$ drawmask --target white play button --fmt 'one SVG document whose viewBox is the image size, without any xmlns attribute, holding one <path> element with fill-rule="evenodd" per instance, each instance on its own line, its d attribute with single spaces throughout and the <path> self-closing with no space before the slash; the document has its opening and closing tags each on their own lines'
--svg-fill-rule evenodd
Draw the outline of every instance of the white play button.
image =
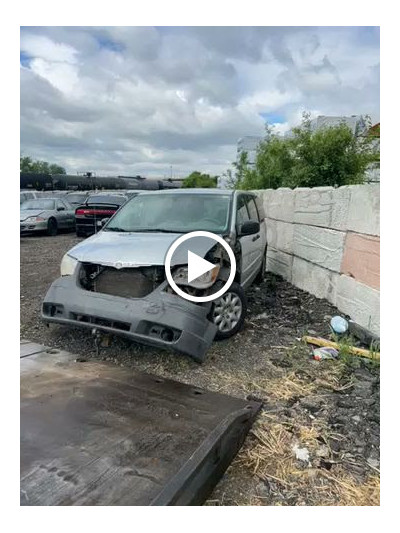
<svg viewBox="0 0 400 533">
<path fill-rule="evenodd" d="M 201 303 L 210 302 L 219 298 L 227 291 L 233 282 L 236 272 L 236 260 L 232 249 L 222 236 L 205 231 L 196 231 L 182 235 L 174 241 L 168 250 L 164 261 L 165 269 L 165 274 L 169 285 L 175 293 L 185 299 L 195 303 Z M 216 245 L 225 250 L 229 260 L 228 265 L 225 258 L 224 267 L 228 266 L 229 274 L 228 279 L 223 277 L 224 285 L 215 292 L 207 293 L 200 295 L 194 295 L 191 291 L 181 289 L 190 288 L 199 289 L 199 283 L 192 285 L 195 280 L 212 270 L 216 268 L 215 278 L 211 281 L 215 284 L 218 280 L 217 276 L 220 271 L 220 265 L 214 264 L 188 249 L 191 246 L 185 241 L 189 241 L 193 239 L 193 248 L 199 251 L 199 243 L 204 247 L 205 241 L 206 243 L 204 254 Z M 176 266 L 171 268 L 171 262 L 175 252 L 179 257 L 178 262 L 174 261 Z M 185 248 L 184 253 L 179 256 L 179 248 L 181 245 Z M 207 289 L 211 286 L 205 283 Z M 177 282 L 173 279 L 176 274 Z M 181 272 L 176 272 L 177 268 Z M 187 266 L 185 266 L 187 260 Z"/>
<path fill-rule="evenodd" d="M 189 283 L 201 276 L 207 272 L 213 269 L 216 265 L 202 258 L 196 254 L 188 250 L 188 281 Z"/>
</svg>

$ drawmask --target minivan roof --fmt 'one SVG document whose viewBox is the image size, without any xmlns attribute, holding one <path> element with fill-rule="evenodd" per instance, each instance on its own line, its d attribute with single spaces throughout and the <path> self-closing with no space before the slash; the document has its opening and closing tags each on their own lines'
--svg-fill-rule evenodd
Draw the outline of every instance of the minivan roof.
<svg viewBox="0 0 400 533">
<path fill-rule="evenodd" d="M 221 189 L 211 188 L 186 188 L 182 189 L 164 189 L 166 190 L 141 191 L 139 195 L 169 195 L 173 194 L 182 195 L 190 193 L 193 193 L 218 196 L 227 196 L 227 195 L 232 197 L 239 194 L 247 194 L 252 196 L 256 198 L 257 194 L 252 191 L 242 190 Z"/>
<path fill-rule="evenodd" d="M 151 191 L 141 191 L 141 195 L 150 195 L 159 194 L 163 195 L 165 194 L 169 195 L 174 194 L 186 194 L 191 193 L 217 195 L 232 195 L 238 191 L 210 188 L 185 188 L 183 189 L 170 189 Z"/>
</svg>

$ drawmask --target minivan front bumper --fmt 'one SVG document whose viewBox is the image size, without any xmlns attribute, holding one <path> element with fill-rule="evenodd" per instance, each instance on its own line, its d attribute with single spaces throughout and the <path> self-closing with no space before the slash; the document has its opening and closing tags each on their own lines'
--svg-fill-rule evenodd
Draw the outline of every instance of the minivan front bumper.
<svg viewBox="0 0 400 533">
<path fill-rule="evenodd" d="M 211 345 L 218 328 L 207 317 L 212 304 L 197 305 L 165 291 L 168 282 L 164 282 L 145 298 L 126 298 L 84 290 L 79 286 L 77 276 L 78 267 L 74 275 L 61 277 L 54 281 L 44 298 L 41 316 L 45 322 L 100 330 L 129 338 L 140 343 L 173 350 L 189 355 L 198 362 L 204 362 L 206 352 Z"/>
</svg>

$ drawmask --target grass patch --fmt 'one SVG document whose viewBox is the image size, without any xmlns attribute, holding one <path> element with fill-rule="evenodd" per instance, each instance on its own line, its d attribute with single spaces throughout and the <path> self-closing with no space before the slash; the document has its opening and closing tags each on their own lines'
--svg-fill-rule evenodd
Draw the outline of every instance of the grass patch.
<svg viewBox="0 0 400 533">
<path fill-rule="evenodd" d="M 374 366 L 379 366 L 380 362 L 380 346 L 379 342 L 372 342 L 368 351 L 370 356 L 364 357 L 352 353 L 351 349 L 357 347 L 354 338 L 350 335 L 340 335 L 332 334 L 332 340 L 339 345 L 339 359 L 352 369 L 359 368 L 363 362 L 369 361 Z"/>
</svg>

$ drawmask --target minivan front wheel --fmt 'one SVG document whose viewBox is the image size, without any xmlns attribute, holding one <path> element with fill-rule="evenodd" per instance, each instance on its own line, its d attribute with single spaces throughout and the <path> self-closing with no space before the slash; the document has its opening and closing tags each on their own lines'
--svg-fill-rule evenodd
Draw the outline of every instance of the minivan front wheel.
<svg viewBox="0 0 400 533">
<path fill-rule="evenodd" d="M 242 287 L 238 283 L 234 282 L 227 291 L 218 299 L 213 304 L 211 315 L 212 322 L 218 327 L 215 339 L 226 339 L 237 333 L 241 328 L 244 322 L 247 307 L 247 303 L 244 291 Z"/>
</svg>

